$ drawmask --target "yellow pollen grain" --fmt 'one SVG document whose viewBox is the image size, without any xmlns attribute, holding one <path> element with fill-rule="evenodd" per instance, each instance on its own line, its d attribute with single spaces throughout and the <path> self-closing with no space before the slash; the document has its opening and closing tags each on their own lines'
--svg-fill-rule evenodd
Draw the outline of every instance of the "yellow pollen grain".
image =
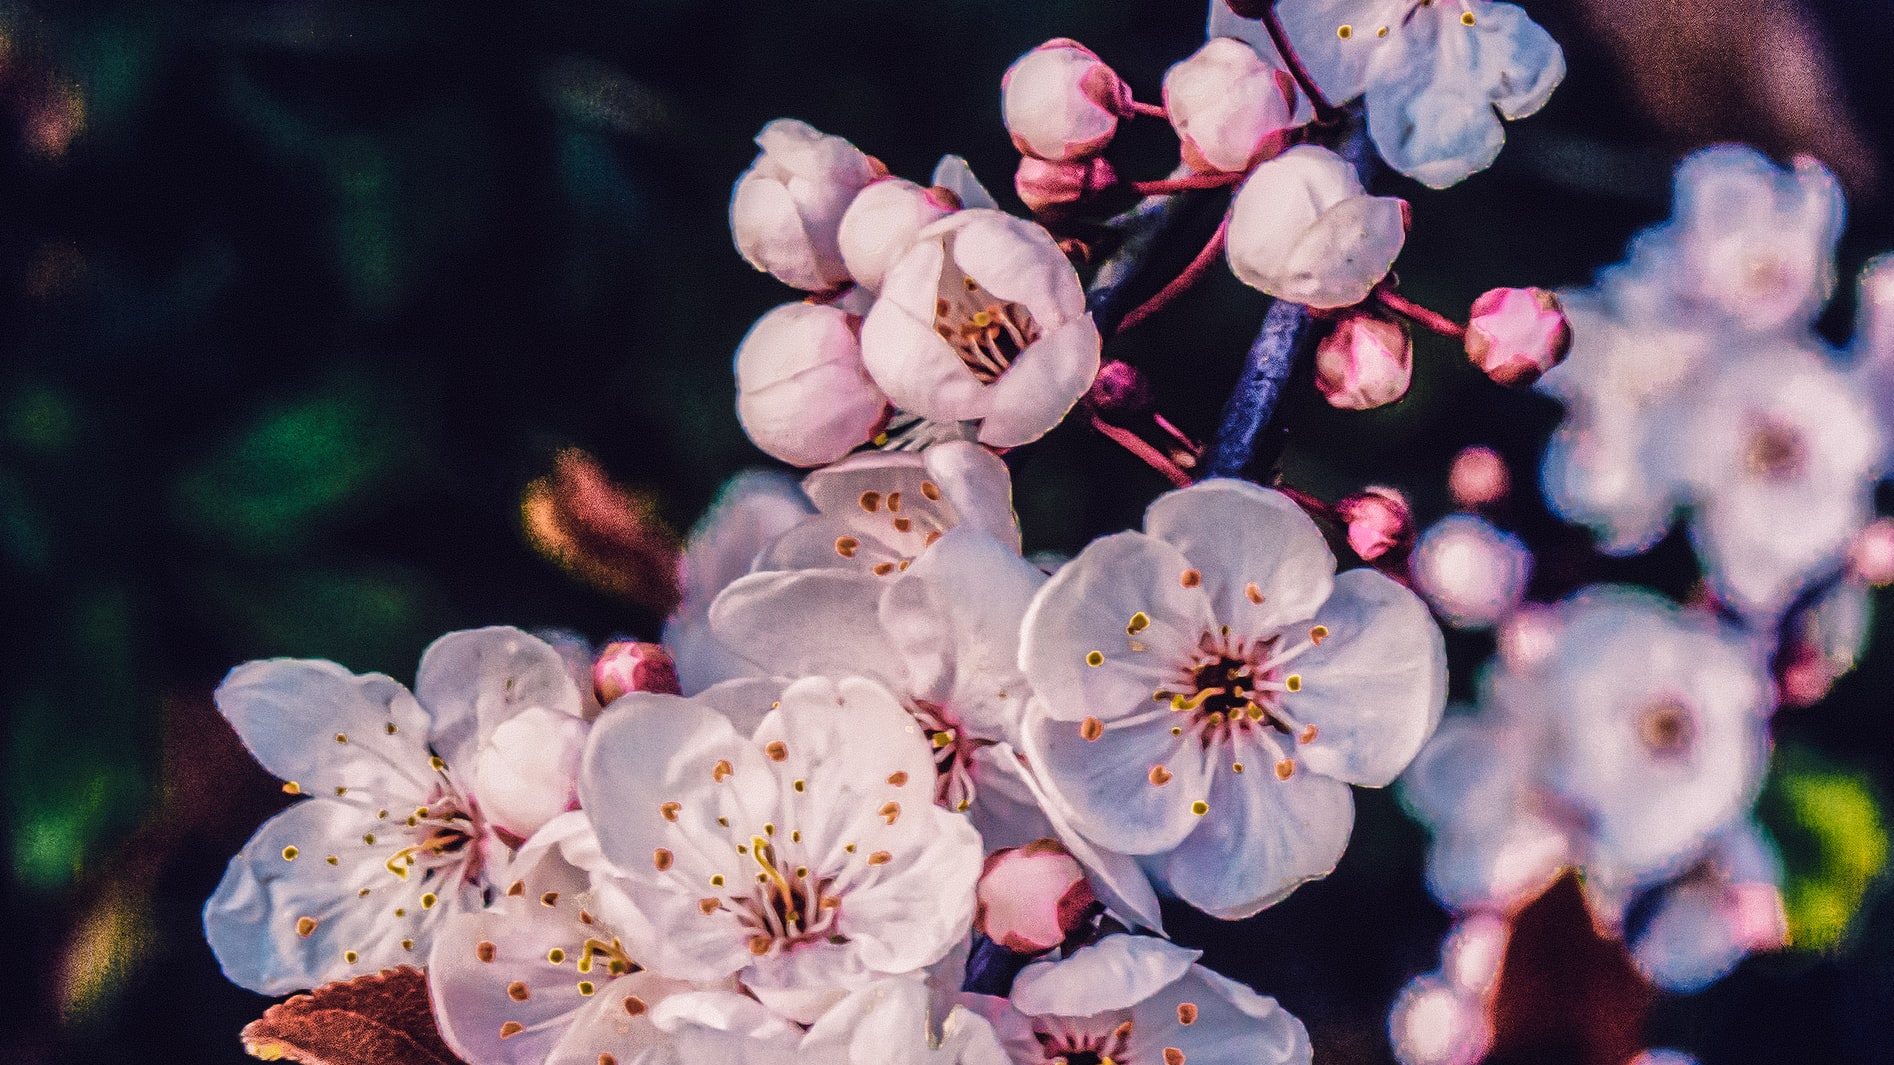
<svg viewBox="0 0 1894 1065">
<path fill-rule="evenodd" d="M 580 981 L 577 985 L 577 989 L 580 995 L 588 997 L 594 994 L 596 990 L 595 984 L 590 981 Z"/>
<path fill-rule="evenodd" d="M 889 801 L 878 811 L 888 825 L 893 825 L 899 817 L 901 810 L 900 803 L 893 801 Z"/>
<path fill-rule="evenodd" d="M 1242 774 L 1245 770 L 1245 765 L 1241 762 L 1233 762 L 1231 767 L 1233 773 Z"/>
<path fill-rule="evenodd" d="M 1144 611 L 1136 611 L 1129 619 L 1126 628 L 1127 635 L 1135 635 L 1141 632 L 1149 626 L 1151 619 Z"/>
<path fill-rule="evenodd" d="M 1253 581 L 1245 585 L 1245 597 L 1253 604 L 1259 605 L 1263 602 L 1264 597 L 1259 588 Z"/>
<path fill-rule="evenodd" d="M 1337 27 L 1336 33 L 1339 39 L 1344 40 L 1350 39 L 1353 35 L 1353 27 L 1348 24 L 1343 24 Z"/>
<path fill-rule="evenodd" d="M 309 916 L 302 916 L 297 919 L 295 926 L 296 934 L 302 938 L 307 938 L 312 935 L 318 926 L 318 920 Z"/>
<path fill-rule="evenodd" d="M 726 880 L 723 874 L 713 874 L 709 880 L 712 887 L 724 887 Z"/>
<path fill-rule="evenodd" d="M 556 905 L 559 896 L 559 892 L 553 891 L 549 891 L 542 894 L 540 900 L 543 905 L 550 907 Z"/>
<path fill-rule="evenodd" d="M 1105 663 L 1105 656 L 1100 650 L 1092 650 L 1087 653 L 1085 660 L 1088 665 L 1095 668 L 1100 667 Z"/>
<path fill-rule="evenodd" d="M 1293 761 L 1285 758 L 1277 762 L 1274 767 L 1276 775 L 1280 780 L 1287 780 L 1291 778 L 1295 771 L 1295 765 Z"/>
<path fill-rule="evenodd" d="M 392 722 L 387 722 L 384 727 L 385 734 L 392 736 L 398 733 L 398 726 Z"/>
<path fill-rule="evenodd" d="M 792 781 L 792 787 L 795 792 L 802 793 L 806 790 L 806 780 L 799 778 Z"/>
<path fill-rule="evenodd" d="M 1207 814 L 1209 807 L 1208 803 L 1203 800 L 1196 800 L 1191 803 L 1190 808 L 1191 812 L 1195 815 L 1200 816 Z"/>
<path fill-rule="evenodd" d="M 294 795 L 300 794 L 302 789 L 296 781 L 287 781 L 282 786 L 282 790 L 285 794 Z"/>
<path fill-rule="evenodd" d="M 1292 673 L 1287 676 L 1284 681 L 1285 686 L 1288 692 L 1293 693 L 1299 692 L 1302 689 L 1303 683 L 1301 675 Z"/>
<path fill-rule="evenodd" d="M 438 755 L 430 756 L 429 762 L 432 769 L 437 772 L 445 771 L 446 765 L 445 760 Z"/>
<path fill-rule="evenodd" d="M 1477 17 L 1472 11 L 1462 12 L 1460 17 L 1460 21 L 1464 26 L 1471 27 L 1477 25 Z"/>
<path fill-rule="evenodd" d="M 1318 646 L 1330 636 L 1330 630 L 1324 625 L 1319 624 L 1312 627 L 1309 631 L 1311 642 Z"/>
<path fill-rule="evenodd" d="M 291 845 L 283 848 L 281 854 L 284 861 L 292 861 L 296 859 L 300 852 L 296 846 Z"/>
<path fill-rule="evenodd" d="M 346 733 L 337 732 L 334 738 L 338 744 L 345 744 L 349 741 Z"/>
<path fill-rule="evenodd" d="M 752 937 L 749 941 L 748 947 L 751 953 L 755 956 L 761 957 L 769 952 L 771 941 L 770 936 L 758 934 Z"/>
<path fill-rule="evenodd" d="M 352 965 L 356 963 L 359 959 L 359 953 L 353 950 L 346 950 L 343 955 L 345 962 Z"/>
<path fill-rule="evenodd" d="M 339 856 L 333 854 L 325 856 L 325 862 L 331 866 L 335 866 L 339 864 Z"/>
<path fill-rule="evenodd" d="M 371 832 L 370 834 L 365 834 L 362 838 L 365 845 L 371 846 L 375 845 L 376 837 Z"/>
<path fill-rule="evenodd" d="M 549 963 L 556 965 L 562 964 L 566 957 L 566 953 L 562 948 L 554 947 L 547 952 L 547 959 Z"/>
<path fill-rule="evenodd" d="M 892 854 L 886 850 L 873 852 L 867 859 L 867 864 L 871 866 L 879 866 L 889 863 L 892 859 Z"/>
<path fill-rule="evenodd" d="M 432 892 L 421 894 L 420 903 L 424 909 L 431 909 L 438 901 L 438 896 Z"/>
</svg>

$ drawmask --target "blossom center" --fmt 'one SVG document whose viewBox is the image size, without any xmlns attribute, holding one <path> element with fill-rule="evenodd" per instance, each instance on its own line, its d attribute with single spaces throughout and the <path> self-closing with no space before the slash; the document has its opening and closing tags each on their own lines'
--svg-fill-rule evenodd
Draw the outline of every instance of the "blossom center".
<svg viewBox="0 0 1894 1065">
<path fill-rule="evenodd" d="M 1695 718 L 1689 706 L 1678 698 L 1664 698 L 1651 703 L 1640 712 L 1635 725 L 1639 739 L 1652 754 L 1665 758 L 1675 758 L 1687 753 L 1694 741 L 1696 729 Z"/>
<path fill-rule="evenodd" d="M 1173 735 L 1194 735 L 1204 749 L 1221 744 L 1234 749 L 1245 741 L 1257 743 L 1272 759 L 1277 778 L 1288 779 L 1295 772 L 1294 747 L 1315 741 L 1318 731 L 1314 725 L 1299 722 L 1284 704 L 1285 696 L 1302 690 L 1303 676 L 1288 669 L 1292 661 L 1329 635 L 1325 626 L 1314 626 L 1307 639 L 1293 644 L 1280 635 L 1252 639 L 1232 635 L 1226 625 L 1201 637 L 1194 653 L 1179 666 L 1177 684 L 1154 692 L 1154 700 L 1167 703 L 1172 713 L 1180 716 L 1171 727 Z M 1169 775 L 1153 769 L 1152 783 L 1161 783 Z M 1246 768 L 1241 761 L 1233 761 L 1231 770 L 1241 773 Z"/>
<path fill-rule="evenodd" d="M 1796 428 L 1773 419 L 1762 418 L 1752 427 L 1745 444 L 1744 457 L 1746 468 L 1754 475 L 1766 480 L 1783 481 L 1798 475 L 1806 466 L 1808 448 L 1803 433 Z"/>
<path fill-rule="evenodd" d="M 435 875 L 457 872 L 462 882 L 477 879 L 483 866 L 482 848 L 477 845 L 481 829 L 469 804 L 451 790 L 437 785 L 426 804 L 409 813 L 402 821 L 408 845 L 398 849 L 384 862 L 384 867 L 399 879 L 406 881 L 414 871 L 419 870 L 424 881 Z"/>
<path fill-rule="evenodd" d="M 997 380 L 1026 348 L 1039 339 L 1042 330 L 1024 305 L 1000 299 L 954 264 L 950 239 L 947 249 L 947 265 L 939 282 L 934 323 L 935 332 L 951 346 L 967 369 L 984 385 Z"/>
<path fill-rule="evenodd" d="M 775 825 L 764 825 L 764 833 L 750 836 L 747 842 L 736 844 L 736 850 L 756 869 L 750 892 L 703 900 L 700 909 L 707 915 L 724 910 L 734 911 L 747 932 L 749 953 L 759 957 L 819 940 L 840 944 L 848 941 L 835 930 L 842 901 L 835 878 L 812 872 L 806 863 L 810 859 L 799 832 L 793 832 L 787 841 L 777 840 Z"/>
<path fill-rule="evenodd" d="M 1133 1022 L 1127 1018 L 1108 1031 L 1096 1031 L 1076 1026 L 1068 1027 L 1054 1018 L 1041 1018 L 1044 1027 L 1036 1027 L 1034 1033 L 1042 1048 L 1045 1065 L 1131 1065 L 1128 1050 L 1129 1039 L 1133 1029 Z"/>
<path fill-rule="evenodd" d="M 927 736 L 933 753 L 936 770 L 935 800 L 939 805 L 957 812 L 965 812 L 973 804 L 976 794 L 973 759 L 977 751 L 993 744 L 992 740 L 973 735 L 947 708 L 922 700 L 913 700 L 910 711 Z"/>
</svg>

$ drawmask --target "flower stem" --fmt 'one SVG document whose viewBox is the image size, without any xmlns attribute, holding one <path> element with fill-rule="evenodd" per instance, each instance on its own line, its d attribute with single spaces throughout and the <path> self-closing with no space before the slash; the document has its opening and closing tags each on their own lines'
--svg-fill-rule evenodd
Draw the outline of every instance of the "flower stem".
<svg viewBox="0 0 1894 1065">
<path fill-rule="evenodd" d="M 1121 446 L 1165 477 L 1178 487 L 1184 487 L 1193 483 L 1192 476 L 1166 455 L 1128 429 L 1112 424 L 1095 412 L 1091 412 L 1090 418 L 1092 426 L 1100 433 Z"/>
<path fill-rule="evenodd" d="M 1142 304 L 1126 314 L 1115 330 L 1120 333 L 1132 328 L 1154 315 L 1202 279 L 1220 255 L 1226 243 L 1229 221 L 1227 213 L 1213 234 L 1196 256 L 1175 278 Z"/>
<path fill-rule="evenodd" d="M 1319 120 L 1327 121 L 1336 117 L 1340 109 L 1331 104 L 1324 96 L 1291 43 L 1281 22 L 1274 3 L 1267 3 L 1261 19 L 1278 51 L 1301 88 L 1308 97 Z"/>
<path fill-rule="evenodd" d="M 1241 173 L 1215 173 L 1211 174 L 1194 174 L 1182 177 L 1129 183 L 1129 187 L 1135 192 L 1143 196 L 1160 195 L 1193 190 L 1224 188 L 1238 183 L 1246 176 Z"/>
<path fill-rule="evenodd" d="M 1436 334 L 1455 340 L 1464 340 L 1466 333 L 1466 327 L 1444 316 L 1408 299 L 1385 287 L 1375 289 L 1374 298 L 1387 309 Z"/>
<path fill-rule="evenodd" d="M 1128 105 L 1129 113 L 1135 115 L 1168 119 L 1168 112 L 1164 106 L 1131 100 Z"/>
</svg>

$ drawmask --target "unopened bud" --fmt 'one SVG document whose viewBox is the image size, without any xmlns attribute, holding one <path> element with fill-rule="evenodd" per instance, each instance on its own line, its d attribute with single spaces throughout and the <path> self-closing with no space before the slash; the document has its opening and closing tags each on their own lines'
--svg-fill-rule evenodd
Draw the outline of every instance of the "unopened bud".
<svg viewBox="0 0 1894 1065">
<path fill-rule="evenodd" d="M 977 885 L 975 927 L 990 939 L 1018 954 L 1041 954 L 1059 945 L 1088 918 L 1097 901 L 1080 865 L 1057 841 L 1042 839 L 1020 847 L 1001 850 L 988 857 Z"/>
<path fill-rule="evenodd" d="M 593 682 L 600 704 L 607 704 L 630 692 L 648 692 L 664 694 L 680 694 L 680 688 L 674 662 L 670 652 L 660 644 L 634 641 L 616 641 L 608 644 L 602 649 L 593 666 Z"/>
<path fill-rule="evenodd" d="M 1412 345 L 1407 326 L 1369 312 L 1347 313 L 1318 347 L 1315 359 L 1316 385 L 1330 404 L 1340 409 L 1363 410 L 1386 405 L 1402 398 L 1410 386 L 1412 374 Z"/>
<path fill-rule="evenodd" d="M 1130 111 L 1130 90 L 1116 73 L 1088 48 L 1070 39 L 1053 39 L 1026 53 L 1007 70 L 1002 79 L 1002 109 L 1004 122 L 1020 153 L 1052 161 L 1071 160 L 1103 150 L 1115 134 L 1119 118 Z"/>
<path fill-rule="evenodd" d="M 1472 304 L 1464 345 L 1470 360 L 1495 382 L 1507 386 L 1527 386 L 1565 358 L 1573 341 L 1570 324 L 1556 296 L 1547 290 L 1535 288 L 1499 288 L 1486 292 Z"/>
<path fill-rule="evenodd" d="M 1117 175 L 1113 167 L 1104 158 L 1095 156 L 1073 161 L 1048 161 L 1024 155 L 1016 172 L 1015 189 L 1020 198 L 1033 212 L 1041 212 L 1071 204 L 1109 189 L 1117 184 Z"/>
<path fill-rule="evenodd" d="M 1477 446 L 1464 449 L 1454 459 L 1449 476 L 1449 491 L 1459 507 L 1477 509 L 1502 502 L 1511 492 L 1510 473 L 1502 457 L 1491 448 Z"/>
<path fill-rule="evenodd" d="M 1239 173 L 1283 151 L 1295 126 L 1299 93 L 1292 75 L 1261 57 L 1249 44 L 1229 37 L 1217 37 L 1168 71 L 1163 82 L 1163 98 L 1168 115 L 1178 135 L 1182 160 L 1195 171 Z"/>
<path fill-rule="evenodd" d="M 1858 534 L 1849 551 L 1849 572 L 1857 579 L 1874 587 L 1883 587 L 1894 583 L 1894 519 L 1881 518 L 1871 523 Z"/>
<path fill-rule="evenodd" d="M 1134 366 L 1119 360 L 1110 360 L 1103 365 L 1087 396 L 1088 402 L 1107 421 L 1115 424 L 1150 411 L 1152 404 L 1151 389 L 1144 374 Z"/>
<path fill-rule="evenodd" d="M 1346 524 L 1348 544 L 1357 556 L 1370 563 L 1379 560 L 1398 561 L 1411 549 L 1414 541 L 1414 530 L 1411 509 L 1403 494 L 1394 488 L 1371 486 L 1341 500 L 1335 509 Z"/>
</svg>

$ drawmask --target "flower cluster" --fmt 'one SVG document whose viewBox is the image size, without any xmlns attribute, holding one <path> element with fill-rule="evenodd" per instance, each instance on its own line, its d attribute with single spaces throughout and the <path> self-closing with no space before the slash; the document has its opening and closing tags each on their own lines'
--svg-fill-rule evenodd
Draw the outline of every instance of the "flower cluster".
<svg viewBox="0 0 1894 1065">
<path fill-rule="evenodd" d="M 1747 149 L 1708 150 L 1679 170 L 1677 212 L 1587 291 L 1491 288 L 1459 323 L 1406 299 L 1390 276 L 1410 226 L 1406 203 L 1368 190 L 1366 148 L 1425 185 L 1448 186 L 1491 164 L 1509 120 L 1541 107 L 1564 71 L 1561 50 L 1515 6 L 1481 0 L 1214 0 L 1207 44 L 1169 69 L 1154 105 L 1081 43 L 1053 39 L 1015 61 L 998 86 L 1025 214 L 1007 213 L 954 155 L 922 184 L 797 119 L 770 121 L 730 200 L 733 241 L 747 262 L 806 295 L 758 318 L 734 357 L 738 417 L 760 450 L 809 472 L 739 474 L 690 536 L 659 642 L 488 628 L 446 635 L 425 653 L 412 688 L 325 662 L 274 660 L 239 667 L 216 693 L 223 715 L 296 801 L 256 833 L 208 904 L 206 932 L 231 980 L 276 995 L 404 964 L 424 964 L 440 1035 L 473 1064 L 768 1061 L 1164 1065 L 1221 1060 L 1303 1065 L 1313 1054 L 1300 1021 L 1165 937 L 1161 899 L 1225 920 L 1247 919 L 1335 869 L 1353 835 L 1355 789 L 1392 786 L 1431 833 L 1428 884 L 1456 921 L 1440 961 L 1393 1002 L 1389 1032 L 1405 1062 L 1476 1062 L 1494 1041 L 1494 998 L 1517 915 L 1572 871 L 1593 918 L 1658 986 L 1694 991 L 1786 935 L 1777 859 L 1753 817 L 1778 704 L 1812 702 L 1849 664 L 1865 629 L 1864 586 L 1894 580 L 1894 527 L 1871 523 L 1871 489 L 1888 467 L 1881 399 L 1894 393 L 1894 272 L 1869 271 L 1856 365 L 1844 368 L 1811 329 L 1831 287 L 1840 195 L 1818 163 L 1783 171 Z M 1567 405 L 1543 477 L 1553 506 L 1621 552 L 1650 547 L 1687 505 L 1711 592 L 1687 608 L 1631 587 L 1599 585 L 1535 606 L 1533 551 L 1502 525 L 1513 477 L 1497 452 L 1469 448 L 1452 465 L 1454 512 L 1421 531 L 1401 489 L 1373 485 L 1329 504 L 1281 483 L 1239 479 L 1287 381 L 1350 411 L 1397 402 L 1413 377 L 1412 325 L 1450 337 L 1493 383 L 1538 386 Z M 1104 356 L 1106 343 L 1162 307 L 1218 262 L 1275 302 L 1218 440 L 1202 445 L 1154 410 L 1142 371 Z M 1075 412 L 1178 486 L 1148 504 L 1141 527 L 1096 538 L 1069 559 L 1025 554 L 1007 459 Z M 1221 221 L 1182 274 L 1130 308 L 1126 276 L 1184 196 L 1220 203 Z M 1162 118 L 1176 135 L 1178 170 L 1161 180 L 1126 181 L 1106 157 L 1121 124 Z M 1473 706 L 1448 717 L 1447 653 L 1436 619 L 1497 638 Z"/>
</svg>

